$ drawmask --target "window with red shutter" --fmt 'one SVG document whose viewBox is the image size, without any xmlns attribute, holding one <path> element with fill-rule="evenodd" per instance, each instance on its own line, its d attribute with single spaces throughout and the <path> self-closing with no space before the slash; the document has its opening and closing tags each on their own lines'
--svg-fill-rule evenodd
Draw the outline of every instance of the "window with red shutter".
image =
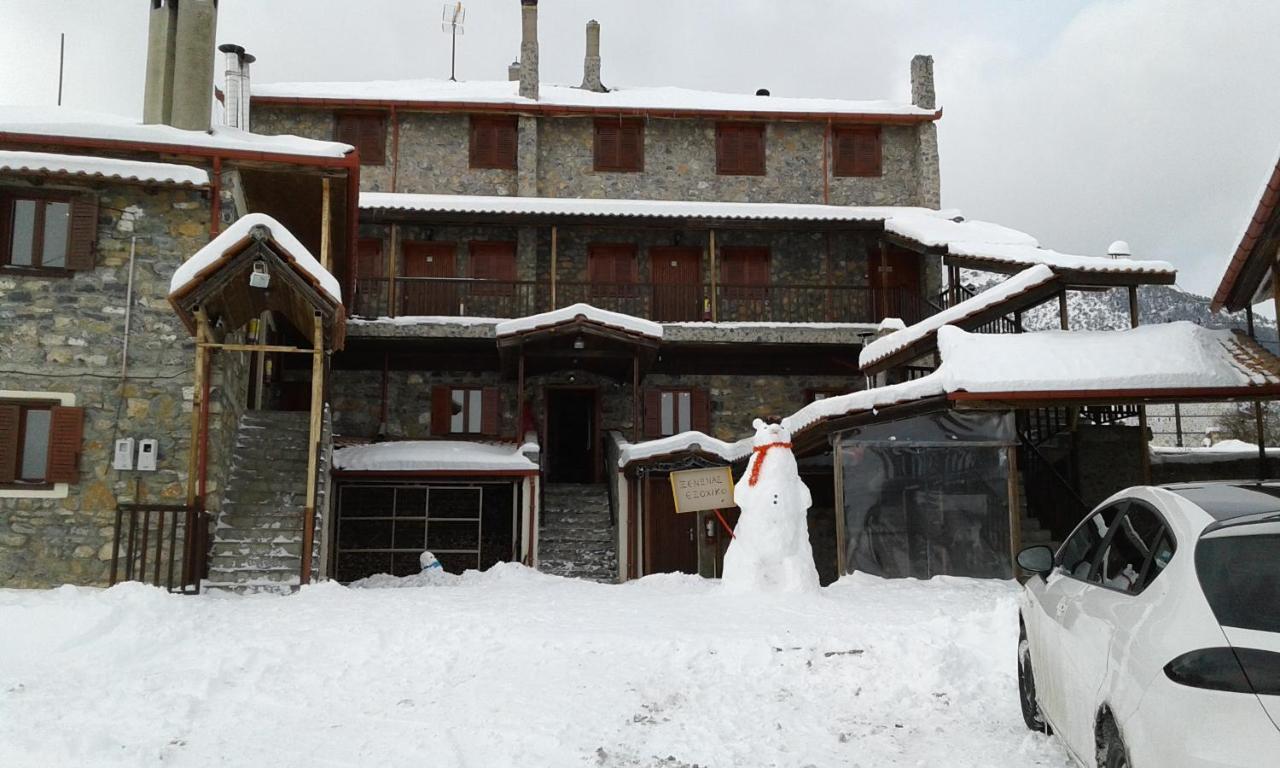
<svg viewBox="0 0 1280 768">
<path fill-rule="evenodd" d="M 66 193 L 25 190 L 0 191 L 0 267 L 26 271 L 36 270 L 53 274 L 66 274 L 70 271 L 91 270 L 95 265 L 98 218 L 97 197 L 91 194 L 75 196 Z"/>
<path fill-rule="evenodd" d="M 882 158 L 881 131 L 878 126 L 848 126 L 834 129 L 832 137 L 833 151 L 833 172 L 836 177 L 877 177 L 882 175 Z"/>
<path fill-rule="evenodd" d="M 590 283 L 590 296 L 595 297 L 628 297 L 637 295 L 638 269 L 636 246 L 631 244 L 593 244 L 588 247 L 588 279 Z"/>
<path fill-rule="evenodd" d="M 386 121 L 384 115 L 377 113 L 337 113 L 335 117 L 334 139 L 340 142 L 350 144 L 358 149 L 361 165 L 384 165 L 386 148 Z"/>
<path fill-rule="evenodd" d="M 45 486 L 56 483 L 76 483 L 79 478 L 79 460 L 82 448 L 84 409 L 62 406 L 58 401 L 36 400 L 0 401 L 0 485 L 16 487 Z"/>
<path fill-rule="evenodd" d="M 472 284 L 471 291 L 473 295 L 513 295 L 516 276 L 516 244 L 512 242 L 488 242 L 474 241 L 469 244 L 470 265 L 471 277 L 479 282 Z"/>
<path fill-rule="evenodd" d="M 749 123 L 719 123 L 716 128 L 717 173 L 721 175 L 766 175 L 766 158 L 765 125 Z"/>
<path fill-rule="evenodd" d="M 500 428 L 500 397 L 498 388 L 458 388 L 439 386 L 432 389 L 431 434 L 441 436 L 470 434 L 475 435 L 496 436 Z"/>
<path fill-rule="evenodd" d="M 594 161 L 594 170 L 600 172 L 641 172 L 644 168 L 644 122 L 638 119 L 602 118 L 595 121 Z"/>
<path fill-rule="evenodd" d="M 472 116 L 470 120 L 470 138 L 469 147 L 470 167 L 474 169 L 492 169 L 515 170 L 517 166 L 518 120 L 515 116 Z"/>
<path fill-rule="evenodd" d="M 690 431 L 709 433 L 709 395 L 707 390 L 699 388 L 679 389 L 664 389 L 647 389 L 644 394 L 644 433 L 647 438 L 663 437 Z"/>
</svg>

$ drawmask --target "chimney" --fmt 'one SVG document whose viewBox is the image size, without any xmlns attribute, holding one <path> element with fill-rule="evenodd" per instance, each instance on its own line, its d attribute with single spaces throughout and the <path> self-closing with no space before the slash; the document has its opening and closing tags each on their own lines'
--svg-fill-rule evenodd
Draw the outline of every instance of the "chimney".
<svg viewBox="0 0 1280 768">
<path fill-rule="evenodd" d="M 212 94 L 215 64 L 214 53 L 217 18 L 217 0 L 181 0 L 177 5 L 177 18 L 175 44 L 173 50 L 172 109 L 170 125 L 182 129 L 208 131 L 211 126 Z M 152 0 L 153 5 L 165 0 Z"/>
<path fill-rule="evenodd" d="M 912 104 L 920 108 L 932 110 L 936 109 L 936 99 L 933 68 L 933 57 L 926 55 L 915 55 L 911 63 L 911 82 Z"/>
<path fill-rule="evenodd" d="M 594 19 L 588 22 L 586 26 L 586 52 L 584 64 L 584 77 L 581 89 L 597 92 L 604 92 L 608 90 L 602 85 L 601 78 L 600 33 L 600 24 Z"/>
<path fill-rule="evenodd" d="M 539 70 L 537 29 L 538 15 L 537 0 L 521 0 L 522 20 L 522 36 L 520 58 L 521 65 L 519 95 L 533 100 L 539 99 Z"/>
<path fill-rule="evenodd" d="M 177 0 L 151 0 L 144 99 L 143 121 L 148 124 L 168 124 L 171 120 L 174 67 L 173 53 L 175 45 L 177 25 Z"/>
<path fill-rule="evenodd" d="M 249 72 L 250 64 L 256 60 L 254 56 L 247 54 L 242 46 L 231 44 L 220 45 L 218 50 L 226 54 L 226 66 L 224 82 L 224 124 L 229 127 L 249 131 L 249 107 L 250 91 Z"/>
<path fill-rule="evenodd" d="M 521 77 L 521 68 L 520 63 L 518 60 L 511 63 L 508 68 L 508 81 L 519 81 Z"/>
</svg>

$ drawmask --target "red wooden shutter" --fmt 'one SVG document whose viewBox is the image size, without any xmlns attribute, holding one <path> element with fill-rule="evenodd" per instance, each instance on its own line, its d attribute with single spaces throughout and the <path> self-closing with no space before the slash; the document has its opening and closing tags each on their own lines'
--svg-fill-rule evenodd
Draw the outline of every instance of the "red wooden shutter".
<svg viewBox="0 0 1280 768">
<path fill-rule="evenodd" d="M 449 387 L 437 386 L 432 388 L 431 418 L 430 431 L 432 435 L 441 436 L 450 434 L 451 430 L 452 404 L 452 393 Z"/>
<path fill-rule="evenodd" d="M 638 172 L 643 170 L 643 159 L 644 123 L 638 120 L 605 119 L 595 121 L 594 170 L 599 171 L 626 172 Z"/>
<path fill-rule="evenodd" d="M 656 438 L 661 436 L 661 391 L 656 389 L 645 389 L 643 395 L 643 435 L 647 438 Z"/>
<path fill-rule="evenodd" d="M 386 128 L 384 119 L 378 115 L 363 115 L 359 122 L 359 133 L 361 160 L 362 165 L 381 165 L 385 164 Z"/>
<path fill-rule="evenodd" d="M 386 261 L 383 255 L 382 248 L 383 244 L 381 238 L 362 238 L 358 240 L 356 273 L 358 278 L 377 278 L 384 277 L 386 272 Z"/>
<path fill-rule="evenodd" d="M 723 175 L 763 175 L 765 171 L 765 126 L 757 124 L 722 124 L 717 126 L 717 173 Z"/>
<path fill-rule="evenodd" d="M 620 126 L 618 121 L 609 119 L 602 119 L 595 122 L 594 171 L 618 171 L 620 155 Z"/>
<path fill-rule="evenodd" d="M 71 270 L 92 270 L 95 265 L 96 244 L 98 223 L 98 201 L 95 195 L 81 195 L 70 200 L 70 218 L 68 248 L 66 263 L 67 268 Z"/>
<path fill-rule="evenodd" d="M 882 175 L 882 153 L 880 128 L 875 126 L 837 128 L 833 137 L 834 175 L 843 177 L 876 176 Z"/>
<path fill-rule="evenodd" d="M 482 119 L 473 116 L 470 120 L 469 159 L 470 168 L 486 168 L 486 124 Z"/>
<path fill-rule="evenodd" d="M 0 484 L 12 483 L 16 480 L 19 431 L 19 423 L 21 411 L 17 405 L 7 404 L 0 404 Z"/>
<path fill-rule="evenodd" d="M 482 390 L 481 397 L 481 433 L 488 436 L 495 436 L 499 434 L 500 412 L 500 401 L 498 387 L 487 387 Z"/>
<path fill-rule="evenodd" d="M 619 135 L 619 169 L 632 172 L 640 172 L 644 170 L 644 124 L 637 120 L 625 124 Z"/>
<path fill-rule="evenodd" d="M 695 388 L 690 391 L 691 407 L 691 429 L 706 434 L 710 434 L 710 403 L 708 390 L 704 388 Z"/>
<path fill-rule="evenodd" d="M 46 479 L 52 483 L 76 483 L 79 478 L 79 461 L 83 440 L 84 409 L 80 408 L 58 406 L 50 409 L 50 425 Z"/>
</svg>

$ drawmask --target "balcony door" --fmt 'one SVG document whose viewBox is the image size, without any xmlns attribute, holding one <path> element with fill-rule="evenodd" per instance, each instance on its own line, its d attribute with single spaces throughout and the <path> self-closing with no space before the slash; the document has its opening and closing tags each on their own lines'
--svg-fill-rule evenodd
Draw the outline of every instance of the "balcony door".
<svg viewBox="0 0 1280 768">
<path fill-rule="evenodd" d="M 770 310 L 770 289 L 771 255 L 769 247 L 755 246 L 727 246 L 720 249 L 720 272 L 721 288 L 719 306 L 719 319 L 727 321 L 760 321 L 773 319 Z"/>
<path fill-rule="evenodd" d="M 872 320 L 877 322 L 886 317 L 897 317 L 910 324 L 920 320 L 921 277 L 921 259 L 919 254 L 897 247 L 890 246 L 873 249 L 869 261 L 869 278 L 874 303 Z"/>
<path fill-rule="evenodd" d="M 600 308 L 636 315 L 640 314 L 636 306 L 638 274 L 636 246 L 631 244 L 591 244 L 588 249 L 588 302 Z"/>
<path fill-rule="evenodd" d="M 410 279 L 399 281 L 400 315 L 437 315 L 452 316 L 459 314 L 457 284 L 450 279 L 456 278 L 456 246 L 452 243 L 424 242 L 404 242 L 401 275 Z"/>
<path fill-rule="evenodd" d="M 702 287 L 701 262 L 703 251 L 699 247 L 651 247 L 649 251 L 652 288 L 651 319 L 657 321 L 694 321 L 702 319 Z"/>
</svg>

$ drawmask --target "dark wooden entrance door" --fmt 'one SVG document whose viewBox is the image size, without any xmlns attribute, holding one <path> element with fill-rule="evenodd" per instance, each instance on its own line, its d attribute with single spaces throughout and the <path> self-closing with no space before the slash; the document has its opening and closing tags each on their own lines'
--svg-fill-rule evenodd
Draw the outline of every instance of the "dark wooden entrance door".
<svg viewBox="0 0 1280 768">
<path fill-rule="evenodd" d="M 400 281 L 400 315 L 442 315 L 451 316 L 459 314 L 457 284 L 451 280 L 441 280 L 441 278 L 456 278 L 456 249 L 454 243 L 406 242 L 403 247 L 402 276 L 406 278 L 436 278 L 432 280 L 416 280 L 412 279 Z"/>
<path fill-rule="evenodd" d="M 668 246 L 649 248 L 652 290 L 651 319 L 657 321 L 694 321 L 702 318 L 702 286 L 701 269 L 702 249 L 695 247 Z"/>
<path fill-rule="evenodd" d="M 593 388 L 566 388 L 556 387 L 546 389 L 547 414 L 546 429 L 547 461 L 548 465 L 547 478 L 550 483 L 593 483 L 599 481 L 601 473 L 598 459 L 599 429 L 598 391 Z"/>
<path fill-rule="evenodd" d="M 919 254 L 893 245 L 881 248 L 873 248 L 869 262 L 869 277 L 873 300 L 873 316 L 867 319 L 876 322 L 886 317 L 899 317 L 909 324 L 921 320 L 921 260 Z"/>
<path fill-rule="evenodd" d="M 698 547 L 697 533 L 698 514 L 676 514 L 669 478 L 665 476 L 651 477 L 647 481 L 644 498 L 645 558 L 645 573 L 681 572 L 693 574 L 698 573 Z"/>
</svg>

